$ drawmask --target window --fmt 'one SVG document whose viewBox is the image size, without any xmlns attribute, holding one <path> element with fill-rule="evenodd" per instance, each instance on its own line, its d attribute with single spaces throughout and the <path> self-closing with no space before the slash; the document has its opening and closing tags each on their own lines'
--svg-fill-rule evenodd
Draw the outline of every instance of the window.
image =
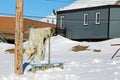
<svg viewBox="0 0 120 80">
<path fill-rule="evenodd" d="M 88 14 L 84 14 L 84 25 L 88 25 Z"/>
<path fill-rule="evenodd" d="M 54 20 L 52 20 L 52 24 L 54 24 Z"/>
<path fill-rule="evenodd" d="M 49 23 L 49 20 L 47 20 L 47 23 Z"/>
<path fill-rule="evenodd" d="M 97 12 L 96 15 L 96 19 L 95 23 L 98 24 L 100 24 L 100 12 Z"/>
<path fill-rule="evenodd" d="M 64 27 L 64 16 L 61 16 L 60 19 L 60 28 L 63 29 Z"/>
</svg>

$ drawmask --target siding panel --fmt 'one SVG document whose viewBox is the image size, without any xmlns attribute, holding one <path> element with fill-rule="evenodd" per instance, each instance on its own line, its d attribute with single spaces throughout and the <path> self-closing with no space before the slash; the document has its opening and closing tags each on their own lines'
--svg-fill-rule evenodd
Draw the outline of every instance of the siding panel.
<svg viewBox="0 0 120 80">
<path fill-rule="evenodd" d="M 115 38 L 120 37 L 120 8 L 111 8 L 110 11 L 110 30 L 109 34 L 110 38 Z"/>
<path fill-rule="evenodd" d="M 81 11 L 70 12 L 66 13 L 68 12 L 64 13 L 59 13 L 57 17 L 58 19 L 57 24 L 58 22 L 57 27 L 61 26 L 60 25 L 60 16 L 64 16 L 64 27 L 66 28 L 67 32 L 66 37 L 72 39 L 86 39 L 101 38 L 107 38 L 108 20 L 108 9 L 106 8 L 104 9 L 99 9 L 87 10 L 83 11 L 79 10 Z M 95 24 L 96 14 L 96 12 L 101 12 L 101 18 L 100 16 L 101 20 L 101 24 L 98 24 L 100 25 Z M 88 21 L 89 19 L 88 25 L 85 26 L 84 24 L 83 26 L 84 16 L 85 13 L 88 13 Z"/>
</svg>

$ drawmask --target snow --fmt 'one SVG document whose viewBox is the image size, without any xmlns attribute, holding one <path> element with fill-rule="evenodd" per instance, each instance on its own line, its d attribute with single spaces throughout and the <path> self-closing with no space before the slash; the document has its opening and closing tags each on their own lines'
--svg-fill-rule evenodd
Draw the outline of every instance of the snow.
<svg viewBox="0 0 120 80">
<path fill-rule="evenodd" d="M 120 0 L 76 0 L 76 1 L 69 5 L 65 7 L 60 9 L 60 11 L 67 10 L 76 9 L 80 8 L 78 9 L 83 8 L 94 7 L 99 6 L 108 5 L 112 5 L 119 4 L 119 2 Z"/>
<path fill-rule="evenodd" d="M 56 68 L 49 69 L 45 71 L 36 71 L 36 73 L 33 73 L 26 70 L 30 68 L 30 66 L 27 67 L 23 75 L 18 75 L 14 74 L 14 54 L 10 54 L 7 52 L 4 51 L 7 49 L 14 48 L 14 44 L 0 43 L 0 80 L 120 80 L 120 57 L 115 57 L 114 59 L 111 59 L 112 56 L 119 47 L 120 49 L 120 46 L 111 46 L 111 44 L 120 44 L 120 38 L 116 38 L 108 40 L 96 42 L 89 42 L 85 41 L 79 42 L 70 40 L 59 35 L 58 35 L 51 38 L 51 62 L 63 62 L 64 64 L 64 69 Z M 89 46 L 88 48 L 89 50 L 75 52 L 70 50 L 72 49 L 71 48 L 76 45 Z M 47 56 L 48 50 L 47 50 L 46 51 L 46 56 L 45 61 L 41 62 L 38 58 L 37 55 L 33 62 L 31 63 L 47 63 Z M 28 62 L 29 62 L 27 59 L 26 54 L 24 54 L 24 58 L 23 63 Z M 94 49 L 98 49 L 102 51 L 100 52 L 93 52 Z M 26 42 L 23 44 L 25 48 L 25 45 L 28 43 Z M 120 50 L 117 55 L 118 56 L 120 55 Z M 46 49 L 48 49 L 48 45 L 47 45 Z"/>
</svg>

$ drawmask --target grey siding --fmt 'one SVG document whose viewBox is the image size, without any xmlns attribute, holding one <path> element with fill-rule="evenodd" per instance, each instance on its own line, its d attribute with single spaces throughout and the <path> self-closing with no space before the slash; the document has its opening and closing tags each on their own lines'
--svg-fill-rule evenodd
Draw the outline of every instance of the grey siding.
<svg viewBox="0 0 120 80">
<path fill-rule="evenodd" d="M 81 11 L 80 9 L 80 11 L 64 13 L 58 14 L 57 19 L 58 19 L 57 22 L 57 27 L 60 27 L 60 16 L 64 16 L 64 27 L 65 27 L 67 31 L 66 33 L 66 37 L 72 39 L 91 39 L 95 38 L 93 39 L 98 38 L 107 38 L 108 34 L 108 9 L 106 8 L 104 9 L 89 10 Z M 100 17 L 101 15 L 100 20 L 101 20 L 100 24 L 95 24 L 96 14 L 96 12 L 100 12 L 101 13 Z M 88 13 L 88 18 L 89 20 L 88 25 L 84 26 L 86 25 L 83 25 L 84 15 L 86 13 Z"/>
<path fill-rule="evenodd" d="M 109 36 L 111 38 L 115 38 L 120 37 L 120 8 L 111 8 L 110 11 L 110 23 Z"/>
</svg>

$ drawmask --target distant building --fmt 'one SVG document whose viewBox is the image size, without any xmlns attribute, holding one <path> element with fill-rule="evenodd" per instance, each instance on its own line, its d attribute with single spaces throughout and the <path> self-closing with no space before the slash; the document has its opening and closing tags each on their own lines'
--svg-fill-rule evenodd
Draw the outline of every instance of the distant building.
<svg viewBox="0 0 120 80">
<path fill-rule="evenodd" d="M 61 9 L 62 10 L 57 11 L 57 33 L 62 34 L 64 36 L 65 36 L 70 39 L 103 39 L 116 38 L 120 37 L 120 5 L 120 0 L 78 0 L 76 1 L 70 5 Z"/>
<path fill-rule="evenodd" d="M 41 19 L 40 21 L 52 24 L 56 24 L 56 15 L 52 14 L 46 17 Z"/>
<path fill-rule="evenodd" d="M 15 32 L 15 17 L 4 16 L 0 16 L 0 35 L 3 35 L 1 36 L 5 35 L 3 36 L 8 40 L 14 40 Z M 56 25 L 52 24 L 39 21 L 32 20 L 24 18 L 23 34 L 23 36 L 24 40 L 28 39 L 29 35 L 28 37 L 29 32 L 29 28 L 33 27 L 34 28 L 38 28 L 51 27 L 56 28 Z"/>
</svg>

